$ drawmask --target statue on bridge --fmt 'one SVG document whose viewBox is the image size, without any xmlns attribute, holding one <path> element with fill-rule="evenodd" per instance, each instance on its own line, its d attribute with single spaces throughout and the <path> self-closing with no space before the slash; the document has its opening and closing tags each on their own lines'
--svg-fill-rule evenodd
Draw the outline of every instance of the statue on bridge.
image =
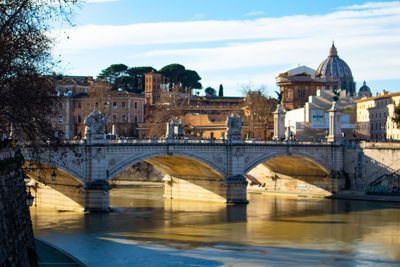
<svg viewBox="0 0 400 267">
<path fill-rule="evenodd" d="M 172 118 L 168 121 L 167 125 L 166 138 L 169 139 L 178 139 L 183 137 L 184 136 L 183 125 L 182 121 L 177 118 Z"/>
<path fill-rule="evenodd" d="M 90 114 L 86 117 L 84 122 L 86 126 L 85 134 L 87 140 L 103 140 L 104 138 L 104 132 L 105 126 L 107 122 L 107 116 L 101 113 L 99 113 L 95 111 L 92 111 L 94 112 Z"/>
<path fill-rule="evenodd" d="M 275 92 L 277 95 L 277 105 L 281 105 L 283 94 L 282 92 L 275 91 Z"/>
<path fill-rule="evenodd" d="M 332 91 L 334 95 L 333 97 L 333 101 L 336 102 L 338 101 L 342 90 L 341 89 L 333 88 L 330 90 Z"/>
<path fill-rule="evenodd" d="M 241 134 L 243 123 L 242 118 L 238 115 L 231 114 L 227 119 L 226 121 L 227 133 L 227 140 L 235 141 L 242 140 L 242 136 Z"/>
</svg>

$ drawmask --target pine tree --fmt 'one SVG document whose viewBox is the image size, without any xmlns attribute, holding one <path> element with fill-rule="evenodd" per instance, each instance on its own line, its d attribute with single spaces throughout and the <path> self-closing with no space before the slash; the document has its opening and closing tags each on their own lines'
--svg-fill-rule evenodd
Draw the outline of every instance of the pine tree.
<svg viewBox="0 0 400 267">
<path fill-rule="evenodd" d="M 223 97 L 223 86 L 224 85 L 220 84 L 219 89 L 219 94 L 218 95 L 219 97 Z"/>
</svg>

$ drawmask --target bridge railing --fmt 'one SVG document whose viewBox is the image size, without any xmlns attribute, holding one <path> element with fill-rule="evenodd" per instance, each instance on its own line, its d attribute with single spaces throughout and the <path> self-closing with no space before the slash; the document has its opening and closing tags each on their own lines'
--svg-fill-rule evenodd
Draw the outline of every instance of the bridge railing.
<svg viewBox="0 0 400 267">
<path fill-rule="evenodd" d="M 233 143 L 229 140 L 223 139 L 201 139 L 189 138 L 179 139 L 152 138 L 148 139 L 123 139 L 105 140 L 100 143 L 105 144 L 229 144 Z M 313 141 L 287 141 L 265 140 L 253 140 L 246 140 L 235 142 L 235 144 L 239 143 L 246 144 L 257 144 L 261 145 L 266 144 L 286 144 L 295 145 L 297 144 L 302 145 L 306 145 L 319 144 L 317 145 L 326 144 L 331 144 L 327 142 Z M 72 140 L 64 141 L 68 144 L 86 144 L 88 140 L 84 139 L 78 140 Z"/>
</svg>

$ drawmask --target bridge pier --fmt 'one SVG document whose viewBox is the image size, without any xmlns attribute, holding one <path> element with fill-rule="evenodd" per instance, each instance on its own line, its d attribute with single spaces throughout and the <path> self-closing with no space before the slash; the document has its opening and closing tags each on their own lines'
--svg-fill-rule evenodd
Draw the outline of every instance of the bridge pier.
<svg viewBox="0 0 400 267">
<path fill-rule="evenodd" d="M 94 182 L 88 183 L 84 186 L 85 194 L 85 200 L 84 205 L 85 211 L 92 212 L 111 212 L 110 203 L 110 195 L 109 191 L 111 187 L 109 186 L 107 181 L 103 180 L 95 180 Z"/>
<path fill-rule="evenodd" d="M 164 184 L 164 198 L 177 199 L 198 200 L 231 203 L 248 203 L 247 198 L 247 181 L 242 177 L 233 177 L 222 180 L 218 178 L 204 177 L 174 177 L 167 175 L 163 178 Z"/>
<path fill-rule="evenodd" d="M 248 183 L 244 176 L 239 175 L 237 176 L 231 177 L 226 179 L 224 184 L 226 193 L 226 202 L 229 203 L 239 203 L 246 204 L 248 203 L 247 196 L 247 187 Z"/>
</svg>

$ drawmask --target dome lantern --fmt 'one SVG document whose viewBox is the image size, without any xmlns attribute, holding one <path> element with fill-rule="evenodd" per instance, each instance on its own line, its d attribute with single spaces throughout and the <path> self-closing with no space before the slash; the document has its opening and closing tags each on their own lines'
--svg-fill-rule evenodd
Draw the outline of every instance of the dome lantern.
<svg viewBox="0 0 400 267">
<path fill-rule="evenodd" d="M 336 47 L 335 46 L 333 41 L 332 45 L 331 49 L 330 47 L 329 57 L 338 56 Z"/>
</svg>

